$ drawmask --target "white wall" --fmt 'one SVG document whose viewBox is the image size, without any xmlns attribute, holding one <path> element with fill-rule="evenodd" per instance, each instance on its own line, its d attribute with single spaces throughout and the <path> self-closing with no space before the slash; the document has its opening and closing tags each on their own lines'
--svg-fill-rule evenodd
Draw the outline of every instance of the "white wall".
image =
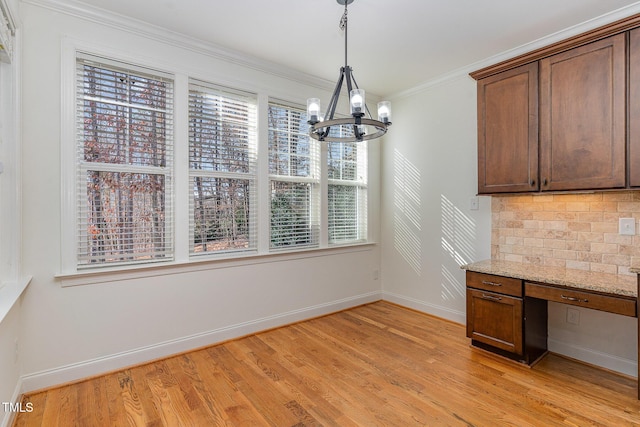
<svg viewBox="0 0 640 427">
<path fill-rule="evenodd" d="M 0 175 L 0 402 L 16 402 L 20 391 L 21 359 L 20 354 L 16 354 L 16 343 L 20 336 L 22 308 L 20 302 L 20 295 L 27 281 L 21 279 L 20 256 L 21 204 L 20 181 L 21 149 L 19 141 L 18 121 L 20 116 L 19 95 L 20 85 L 19 72 L 20 56 L 15 50 L 20 41 L 18 34 L 14 40 L 14 54 L 12 63 L 0 63 L 0 162 L 2 162 L 4 171 Z M 0 410 L 0 425 L 7 425 L 11 422 L 13 414 L 5 410 L 4 405 Z M 16 0 L 4 1 L 14 19 L 18 20 Z"/>
<path fill-rule="evenodd" d="M 61 48 L 69 44 L 90 45 L 160 66 L 169 71 L 176 70 L 215 82 L 252 90 L 303 104 L 308 96 L 319 93 L 318 88 L 166 43 L 138 34 L 27 4 L 23 8 L 24 36 L 24 127 L 23 132 L 24 270 L 34 277 L 24 296 L 21 345 L 23 353 L 24 391 L 45 387 L 181 351 L 375 300 L 380 299 L 380 282 L 374 279 L 373 271 L 380 269 L 378 245 L 315 252 L 302 256 L 271 256 L 242 261 L 211 265 L 218 268 L 81 286 L 63 287 L 54 276 L 60 272 L 61 232 L 61 146 L 75 142 L 61 139 Z M 379 176 L 377 172 L 370 176 L 374 215 L 378 210 Z M 380 221 L 373 217 L 376 230 Z"/>
<path fill-rule="evenodd" d="M 383 146 L 382 247 L 382 273 L 384 294 L 387 299 L 461 323 L 465 323 L 465 274 L 459 265 L 490 257 L 490 200 L 486 197 L 479 197 L 480 210 L 470 210 L 470 199 L 477 193 L 476 100 L 475 82 L 465 74 L 393 100 L 393 124 Z"/>
</svg>

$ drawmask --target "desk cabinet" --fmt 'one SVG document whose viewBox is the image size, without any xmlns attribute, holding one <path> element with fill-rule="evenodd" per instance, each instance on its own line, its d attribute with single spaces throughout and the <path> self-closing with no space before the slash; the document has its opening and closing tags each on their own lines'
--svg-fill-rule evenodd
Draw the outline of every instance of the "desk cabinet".
<svg viewBox="0 0 640 427">
<path fill-rule="evenodd" d="M 499 276 L 467 271 L 467 337 L 471 338 L 473 345 L 528 364 L 532 363 L 546 352 L 547 308 L 546 301 L 524 298 L 524 285 L 523 280 Z"/>
<path fill-rule="evenodd" d="M 522 298 L 511 297 L 507 295 L 467 288 L 467 336 L 471 339 L 521 356 L 523 352 L 523 303 Z"/>
<path fill-rule="evenodd" d="M 527 296 L 561 303 L 628 316 L 636 317 L 636 298 L 628 297 L 606 295 L 602 295 L 592 292 L 587 292 L 536 283 L 525 282 L 525 292 Z"/>
</svg>

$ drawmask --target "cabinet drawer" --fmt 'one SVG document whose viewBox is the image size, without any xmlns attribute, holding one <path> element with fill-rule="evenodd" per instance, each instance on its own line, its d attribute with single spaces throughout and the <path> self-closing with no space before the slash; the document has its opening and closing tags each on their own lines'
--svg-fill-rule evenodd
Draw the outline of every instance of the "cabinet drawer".
<svg viewBox="0 0 640 427">
<path fill-rule="evenodd" d="M 523 293 L 523 289 L 522 280 L 518 279 L 468 271 L 466 273 L 466 286 L 472 288 L 485 290 L 518 297 L 522 297 Z"/>
<path fill-rule="evenodd" d="M 491 292 L 472 289 L 467 288 L 467 336 L 472 339 L 515 354 L 523 355 L 523 302 L 521 298 L 516 298 Z"/>
<path fill-rule="evenodd" d="M 599 310 L 634 317 L 636 316 L 636 299 L 603 295 L 564 288 L 560 288 L 536 283 L 525 282 L 525 293 L 527 297 L 537 298 Z"/>
</svg>

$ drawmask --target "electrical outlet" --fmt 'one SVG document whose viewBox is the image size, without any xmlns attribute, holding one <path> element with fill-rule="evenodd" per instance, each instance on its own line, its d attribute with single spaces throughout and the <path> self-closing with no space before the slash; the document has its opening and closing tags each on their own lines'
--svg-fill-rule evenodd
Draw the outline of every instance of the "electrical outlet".
<svg viewBox="0 0 640 427">
<path fill-rule="evenodd" d="M 580 311 L 576 309 L 572 308 L 567 308 L 567 312 L 566 319 L 567 323 L 575 325 L 579 325 L 580 315 Z"/>
</svg>

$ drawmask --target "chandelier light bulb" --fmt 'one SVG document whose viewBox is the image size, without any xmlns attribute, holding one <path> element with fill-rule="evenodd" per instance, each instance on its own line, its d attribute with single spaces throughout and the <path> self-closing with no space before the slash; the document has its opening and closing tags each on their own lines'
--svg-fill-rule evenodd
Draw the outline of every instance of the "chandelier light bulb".
<svg viewBox="0 0 640 427">
<path fill-rule="evenodd" d="M 353 89 L 350 94 L 350 98 L 351 112 L 352 115 L 364 115 L 365 95 L 365 91 L 362 89 Z"/>
<path fill-rule="evenodd" d="M 391 122 L 391 109 L 390 102 L 388 101 L 382 101 L 377 104 L 378 108 L 378 120 L 386 124 Z"/>
<path fill-rule="evenodd" d="M 316 123 L 320 121 L 319 119 L 321 107 L 320 106 L 320 98 L 309 98 L 307 101 L 307 109 L 308 121 L 311 122 Z"/>
</svg>

